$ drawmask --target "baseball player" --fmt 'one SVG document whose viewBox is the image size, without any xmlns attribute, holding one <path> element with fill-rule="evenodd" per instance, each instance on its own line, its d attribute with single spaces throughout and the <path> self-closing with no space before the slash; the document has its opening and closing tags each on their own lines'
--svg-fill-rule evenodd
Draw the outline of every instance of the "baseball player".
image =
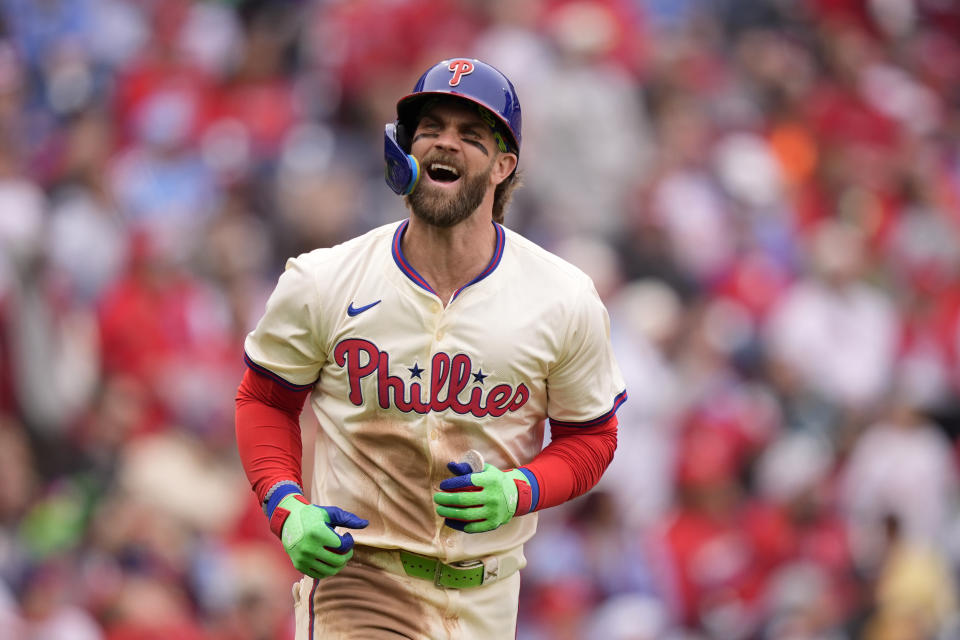
<svg viewBox="0 0 960 640">
<path fill-rule="evenodd" d="M 397 120 L 384 130 L 388 185 L 404 197 L 411 215 L 332 248 L 319 249 L 289 260 L 261 320 L 245 341 L 246 373 L 237 395 L 236 432 L 242 463 L 272 528 L 303 578 L 293 586 L 298 639 L 381 638 L 514 638 L 524 544 L 535 532 L 538 511 L 586 493 L 600 478 L 616 450 L 616 411 L 627 395 L 610 345 L 608 316 L 587 275 L 500 224 L 515 181 L 521 141 L 521 112 L 515 89 L 503 74 L 477 59 L 450 59 L 430 67 L 397 106 Z M 307 397 L 319 423 L 311 497 L 302 496 L 299 414 Z M 544 448 L 545 422 L 549 421 L 551 440 Z"/>
</svg>

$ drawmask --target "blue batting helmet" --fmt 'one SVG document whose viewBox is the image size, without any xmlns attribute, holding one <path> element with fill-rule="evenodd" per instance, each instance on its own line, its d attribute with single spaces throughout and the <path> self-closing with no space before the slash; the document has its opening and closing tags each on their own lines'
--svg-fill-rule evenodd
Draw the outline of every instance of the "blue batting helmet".
<svg viewBox="0 0 960 640">
<path fill-rule="evenodd" d="M 479 60 L 468 58 L 452 58 L 438 63 L 426 71 L 420 78 L 410 94 L 399 100 L 397 104 L 398 123 L 407 135 L 412 134 L 424 102 L 434 96 L 453 96 L 473 103 L 483 108 L 479 112 L 486 120 L 488 112 L 494 118 L 488 122 L 494 130 L 502 150 L 519 154 L 521 138 L 521 109 L 515 88 L 505 75 L 490 65 Z"/>
</svg>

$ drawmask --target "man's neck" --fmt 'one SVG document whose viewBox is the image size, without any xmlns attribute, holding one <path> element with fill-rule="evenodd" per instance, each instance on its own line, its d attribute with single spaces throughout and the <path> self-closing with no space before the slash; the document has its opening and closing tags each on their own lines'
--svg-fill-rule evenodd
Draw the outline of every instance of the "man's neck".
<svg viewBox="0 0 960 640">
<path fill-rule="evenodd" d="M 408 262 L 432 287 L 444 305 L 448 303 L 454 292 L 469 282 L 483 271 L 492 258 L 496 243 L 496 231 L 488 214 L 484 215 L 481 209 L 474 213 L 471 217 L 452 227 L 444 228 L 433 226 L 412 215 L 402 241 L 402 251 Z"/>
</svg>

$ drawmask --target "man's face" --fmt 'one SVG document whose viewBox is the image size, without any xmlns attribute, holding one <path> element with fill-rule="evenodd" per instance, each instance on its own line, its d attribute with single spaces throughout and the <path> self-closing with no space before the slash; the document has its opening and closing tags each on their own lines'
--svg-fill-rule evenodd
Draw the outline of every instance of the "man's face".
<svg viewBox="0 0 960 640">
<path fill-rule="evenodd" d="M 451 227 L 466 219 L 480 206 L 488 190 L 496 185 L 491 178 L 498 154 L 493 133 L 480 117 L 475 107 L 456 100 L 440 100 L 425 109 L 412 137 L 411 152 L 420 162 L 422 174 L 417 186 L 407 198 L 414 214 L 427 223 L 440 227 Z"/>
</svg>

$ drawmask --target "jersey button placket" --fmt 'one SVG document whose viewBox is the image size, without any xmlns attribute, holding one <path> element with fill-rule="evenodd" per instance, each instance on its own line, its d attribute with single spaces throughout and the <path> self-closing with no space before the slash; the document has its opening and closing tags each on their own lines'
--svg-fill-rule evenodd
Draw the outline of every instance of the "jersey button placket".
<svg viewBox="0 0 960 640">
<path fill-rule="evenodd" d="M 442 526 L 439 538 L 440 544 L 446 549 L 446 553 L 450 554 L 454 551 L 457 544 L 455 537 L 457 533 L 456 531 L 445 526 Z"/>
<path fill-rule="evenodd" d="M 445 337 L 446 333 L 444 327 L 444 317 L 443 310 L 441 307 L 434 317 L 434 342 L 440 342 Z"/>
</svg>

